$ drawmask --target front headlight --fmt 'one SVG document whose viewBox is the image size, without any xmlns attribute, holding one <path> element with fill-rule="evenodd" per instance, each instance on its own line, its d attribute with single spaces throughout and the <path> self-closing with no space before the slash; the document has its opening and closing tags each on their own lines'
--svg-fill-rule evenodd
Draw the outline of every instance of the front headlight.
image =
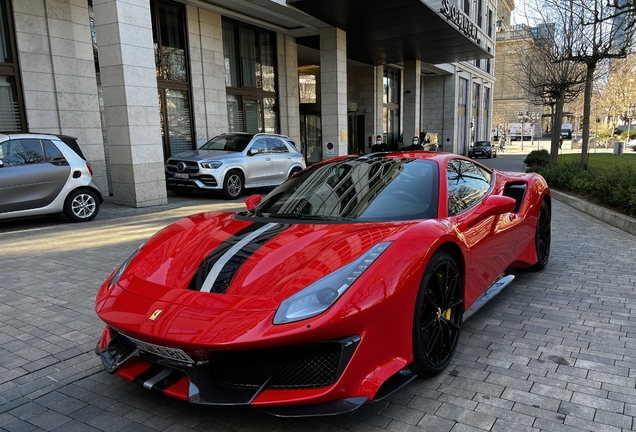
<svg viewBox="0 0 636 432">
<path fill-rule="evenodd" d="M 212 162 L 201 162 L 200 164 L 202 168 L 209 169 L 217 169 L 222 166 L 223 163 L 220 161 L 214 161 Z"/>
<path fill-rule="evenodd" d="M 116 271 L 113 275 L 108 284 L 107 289 L 110 290 L 115 284 L 123 274 L 128 266 L 139 251 L 143 245 L 143 244 L 138 247 L 138 249 L 134 252 L 118 267 Z"/>
<path fill-rule="evenodd" d="M 392 242 L 384 242 L 376 245 L 356 260 L 315 282 L 282 302 L 274 316 L 273 325 L 282 324 L 300 321 L 321 314 L 337 301 L 344 293 L 389 246 Z"/>
</svg>

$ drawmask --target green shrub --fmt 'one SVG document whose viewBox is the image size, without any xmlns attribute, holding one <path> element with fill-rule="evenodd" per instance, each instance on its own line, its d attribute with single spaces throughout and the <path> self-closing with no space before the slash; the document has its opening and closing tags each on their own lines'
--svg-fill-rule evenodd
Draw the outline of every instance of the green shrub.
<svg viewBox="0 0 636 432">
<path fill-rule="evenodd" d="M 616 208 L 630 216 L 636 215 L 636 184 L 633 180 L 636 174 L 634 169 L 631 165 L 621 166 L 617 165 L 612 169 L 587 167 L 576 161 L 576 163 L 564 163 L 554 166 L 535 166 L 528 169 L 542 175 L 550 187 L 561 190 L 573 192 L 595 202 Z"/>
<path fill-rule="evenodd" d="M 549 166 L 551 161 L 550 154 L 547 150 L 543 149 L 539 150 L 534 150 L 529 153 L 524 162 L 528 167 L 545 167 Z"/>
</svg>

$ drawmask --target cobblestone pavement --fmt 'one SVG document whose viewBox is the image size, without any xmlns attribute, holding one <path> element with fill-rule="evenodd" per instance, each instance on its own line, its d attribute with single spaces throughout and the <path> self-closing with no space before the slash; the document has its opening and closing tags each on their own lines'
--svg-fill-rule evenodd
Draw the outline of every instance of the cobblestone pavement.
<svg viewBox="0 0 636 432">
<path fill-rule="evenodd" d="M 170 222 L 188 214 L 209 209 L 240 208 L 242 203 L 217 201 L 204 196 L 185 199 L 170 197 L 170 205 L 145 209 L 125 208 L 106 203 L 96 221 L 83 224 L 69 224 L 61 217 L 0 223 L 0 428 L 9 431 L 51 430 L 58 431 L 284 431 L 443 431 L 623 431 L 636 430 L 636 238 L 554 201 L 552 258 L 545 271 L 537 273 L 520 273 L 511 285 L 464 324 L 461 341 L 452 365 L 435 379 L 416 380 L 387 399 L 347 415 L 310 419 L 279 419 L 251 409 L 198 407 L 157 394 L 105 372 L 93 350 L 103 327 L 94 311 L 94 298 L 99 285 L 141 242 Z"/>
</svg>

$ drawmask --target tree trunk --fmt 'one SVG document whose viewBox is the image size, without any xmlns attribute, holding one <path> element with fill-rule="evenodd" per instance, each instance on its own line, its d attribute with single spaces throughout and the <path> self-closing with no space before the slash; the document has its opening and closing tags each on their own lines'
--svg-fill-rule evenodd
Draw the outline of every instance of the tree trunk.
<svg viewBox="0 0 636 432">
<path fill-rule="evenodd" d="M 590 129 L 589 126 L 590 123 L 591 107 L 592 90 L 594 75 L 596 67 L 596 62 L 587 64 L 587 70 L 584 95 L 583 122 L 581 154 L 581 164 L 588 165 L 588 149 Z"/>
<path fill-rule="evenodd" d="M 551 163 L 553 165 L 558 165 L 559 148 L 561 133 L 562 122 L 563 114 L 563 110 L 565 98 L 565 91 L 566 90 L 562 89 L 556 102 L 555 107 L 555 112 L 553 118 L 552 126 L 553 126 L 551 137 L 551 147 L 550 145 Z"/>
</svg>

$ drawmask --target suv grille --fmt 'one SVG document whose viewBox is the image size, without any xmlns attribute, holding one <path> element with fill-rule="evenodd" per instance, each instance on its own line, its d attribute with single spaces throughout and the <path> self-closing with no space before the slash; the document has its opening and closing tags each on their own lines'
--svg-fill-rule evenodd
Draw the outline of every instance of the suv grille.
<svg viewBox="0 0 636 432">
<path fill-rule="evenodd" d="M 185 161 L 169 159 L 166 165 L 166 169 L 170 172 L 175 173 L 175 172 L 186 173 L 197 173 L 199 170 L 199 166 L 197 162 L 189 161 Z M 177 167 L 180 162 L 185 163 L 185 168 L 183 171 L 179 171 Z"/>
</svg>

